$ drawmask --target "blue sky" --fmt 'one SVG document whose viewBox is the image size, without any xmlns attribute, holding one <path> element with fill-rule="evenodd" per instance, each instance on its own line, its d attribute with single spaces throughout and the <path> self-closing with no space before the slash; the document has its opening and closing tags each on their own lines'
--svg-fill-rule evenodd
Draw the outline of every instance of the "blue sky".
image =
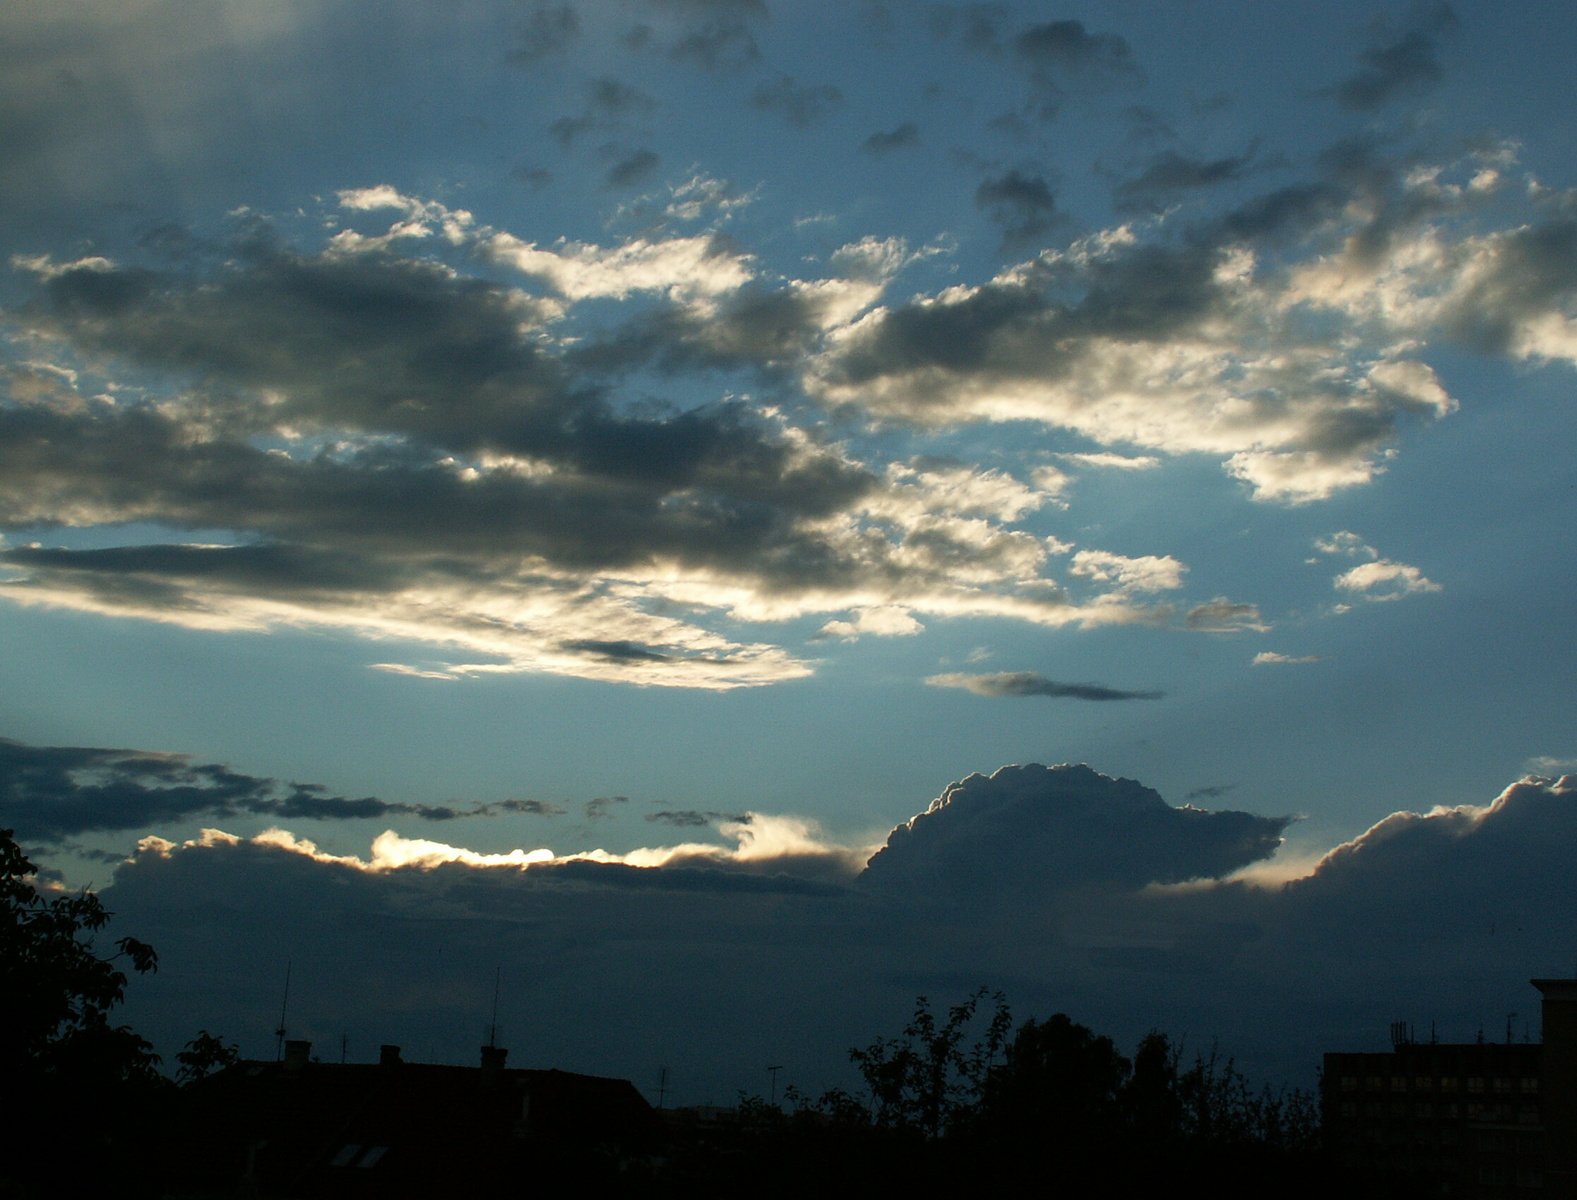
<svg viewBox="0 0 1577 1200">
<path fill-rule="evenodd" d="M 1526 772 L 1555 779 L 1577 761 L 1571 702 L 1577 248 L 1569 14 L 1551 4 L 793 5 L 726 0 L 430 5 L 302 2 L 288 5 L 14 4 L 0 16 L 0 229 L 0 731 L 13 752 L 6 816 L 73 882 L 101 879 L 141 836 L 197 844 L 204 827 L 247 838 L 274 827 L 361 862 L 384 829 L 477 854 L 670 854 L 680 839 L 731 848 L 745 814 L 858 858 L 955 780 L 1013 763 L 1082 763 L 1202 807 L 1295 818 L 1271 864 L 1285 878 L 1394 813 L 1485 803 Z M 36 780 L 17 764 L 50 748 L 75 748 Z M 292 784 L 343 803 L 285 806 Z"/>
</svg>

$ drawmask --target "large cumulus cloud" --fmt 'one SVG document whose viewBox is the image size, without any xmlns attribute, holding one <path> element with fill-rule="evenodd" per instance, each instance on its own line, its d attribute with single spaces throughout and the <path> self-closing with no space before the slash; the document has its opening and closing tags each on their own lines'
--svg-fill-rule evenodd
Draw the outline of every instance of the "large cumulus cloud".
<svg viewBox="0 0 1577 1200">
<path fill-rule="evenodd" d="M 291 1030 L 324 1042 L 348 1032 L 358 1055 L 383 1041 L 401 1041 L 414 1056 L 469 1061 L 487 1014 L 495 968 L 503 967 L 507 1040 L 519 1060 L 652 1078 L 665 1062 L 691 1100 L 724 1098 L 755 1086 L 755 1063 L 781 1062 L 807 1087 L 842 1081 L 842 1052 L 901 1021 L 914 995 L 958 996 L 982 982 L 1006 988 L 1021 1012 L 1067 1010 L 1130 1041 L 1158 1026 L 1197 1045 L 1215 1038 L 1253 1072 L 1307 1081 L 1322 1050 L 1378 1043 L 1397 1016 L 1439 1021 L 1441 1037 L 1469 1039 L 1482 1016 L 1527 1004 L 1526 978 L 1566 970 L 1571 906 L 1567 875 L 1577 836 L 1572 780 L 1525 779 L 1490 803 L 1394 814 L 1284 884 L 1221 877 L 1274 854 L 1285 819 L 1171 807 L 1150 789 L 1085 768 L 1025 765 L 963 779 L 894 833 L 861 875 L 857 853 L 789 817 L 715 815 L 724 838 L 627 853 L 476 852 L 387 830 L 366 857 L 334 854 L 278 828 L 246 839 L 211 830 L 182 844 L 149 835 L 105 894 L 121 925 L 160 948 L 161 974 L 136 988 L 128 1018 L 168 1043 L 220 1024 L 252 1054 L 268 1053 L 284 961 L 294 961 Z"/>
<path fill-rule="evenodd" d="M 1219 877 L 1273 855 L 1290 820 L 1169 805 L 1155 792 L 1131 780 L 1108 778 L 1084 766 L 1031 765 L 1002 768 L 988 777 L 977 774 L 950 786 L 926 811 L 894 829 L 885 846 L 872 857 L 864 878 L 872 887 L 908 889 L 918 894 L 980 894 L 1007 887 L 1017 893 L 1042 894 L 1094 885 L 1128 887 Z"/>
</svg>

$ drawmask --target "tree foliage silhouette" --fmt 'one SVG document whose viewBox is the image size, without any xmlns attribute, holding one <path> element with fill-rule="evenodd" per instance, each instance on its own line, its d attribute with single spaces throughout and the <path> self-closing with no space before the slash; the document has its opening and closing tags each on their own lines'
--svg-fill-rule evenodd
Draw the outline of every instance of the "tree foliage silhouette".
<svg viewBox="0 0 1577 1200">
<path fill-rule="evenodd" d="M 178 1082 L 184 1084 L 198 1081 L 213 1073 L 231 1066 L 239 1061 L 239 1048 L 205 1029 L 201 1031 L 175 1056 L 179 1065 L 176 1076 Z"/>
<path fill-rule="evenodd" d="M 866 1047 L 850 1049 L 850 1058 L 862 1074 L 871 1095 L 874 1121 L 877 1125 L 918 1131 L 930 1138 L 940 1137 L 958 1118 L 978 1104 L 993 1062 L 1002 1050 L 1011 1027 L 1011 1016 L 1004 995 L 982 987 L 962 1002 L 949 1008 L 946 1018 L 939 1021 L 925 996 L 918 996 L 912 1018 L 898 1038 L 880 1038 Z M 976 1032 L 979 1006 L 989 998 L 992 1007 L 983 1029 Z"/>
<path fill-rule="evenodd" d="M 129 936 L 115 940 L 113 954 L 101 955 L 95 942 L 111 916 L 97 896 L 87 892 L 44 898 L 34 883 L 36 866 L 25 856 L 9 830 L 0 830 L 0 993 L 5 996 L 12 1016 L 0 1026 L 0 1072 L 13 1079 L 50 1075 L 117 1080 L 152 1076 L 159 1062 L 149 1043 L 126 1026 L 111 1026 L 108 1015 L 124 998 L 128 978 L 121 964 L 140 974 L 157 970 L 157 956 L 152 947 Z"/>
<path fill-rule="evenodd" d="M 112 1025 L 110 1015 L 124 998 L 128 974 L 154 972 L 158 960 L 152 947 L 132 937 L 120 937 L 101 951 L 110 914 L 97 896 L 87 892 L 50 896 L 39 892 L 35 868 L 8 830 L 0 830 L 0 991 L 8 1016 L 0 1025 L 0 1078 L 6 1082 L 7 1106 L 0 1124 L 0 1200 L 49 1194 L 142 1196 L 158 1193 L 156 1154 L 170 1085 L 157 1071 L 159 1061 L 150 1044 L 126 1025 Z"/>
</svg>

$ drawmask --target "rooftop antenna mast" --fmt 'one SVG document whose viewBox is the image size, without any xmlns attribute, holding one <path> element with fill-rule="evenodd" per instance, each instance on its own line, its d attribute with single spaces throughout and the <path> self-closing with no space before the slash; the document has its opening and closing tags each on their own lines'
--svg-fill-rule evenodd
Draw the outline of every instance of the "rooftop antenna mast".
<svg viewBox="0 0 1577 1200">
<path fill-rule="evenodd" d="M 292 960 L 287 959 L 287 967 L 280 1016 L 278 1026 L 275 1031 L 276 1039 L 276 1062 L 283 1059 L 283 1045 L 287 1034 L 286 1021 L 289 994 Z"/>
<path fill-rule="evenodd" d="M 493 1001 L 491 1021 L 488 1028 L 488 1048 L 496 1048 L 498 1028 L 497 1018 L 501 985 L 501 964 L 495 967 L 495 987 Z"/>
</svg>

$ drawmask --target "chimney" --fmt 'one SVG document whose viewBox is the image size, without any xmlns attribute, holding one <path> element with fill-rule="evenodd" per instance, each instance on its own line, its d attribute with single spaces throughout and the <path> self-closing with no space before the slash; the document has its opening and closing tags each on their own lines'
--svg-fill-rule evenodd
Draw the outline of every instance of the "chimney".
<svg viewBox="0 0 1577 1200">
<path fill-rule="evenodd" d="M 293 1072 L 300 1071 L 310 1060 L 311 1041 L 307 1040 L 287 1040 L 284 1045 L 284 1067 L 286 1071 Z"/>
<path fill-rule="evenodd" d="M 401 1048 L 397 1045 L 385 1044 L 380 1046 L 379 1059 L 380 1066 L 387 1067 L 397 1066 L 401 1064 Z"/>
<path fill-rule="evenodd" d="M 480 1053 L 481 1057 L 480 1065 L 483 1072 L 490 1075 L 500 1073 L 504 1068 L 508 1051 L 504 1048 L 491 1045 L 482 1046 Z"/>
</svg>

